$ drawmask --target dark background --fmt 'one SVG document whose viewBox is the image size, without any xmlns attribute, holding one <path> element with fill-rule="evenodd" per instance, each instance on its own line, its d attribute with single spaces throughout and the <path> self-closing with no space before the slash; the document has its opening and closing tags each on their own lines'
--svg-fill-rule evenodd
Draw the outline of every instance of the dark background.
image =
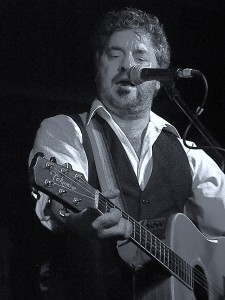
<svg viewBox="0 0 225 300">
<path fill-rule="evenodd" d="M 36 275 L 38 262 L 48 253 L 48 244 L 49 234 L 41 226 L 34 213 L 34 203 L 30 200 L 27 167 L 27 159 L 39 124 L 46 117 L 60 113 L 80 112 L 88 108 L 95 94 L 93 57 L 89 43 L 95 24 L 104 11 L 114 8 L 129 6 L 140 8 L 158 16 L 165 29 L 172 51 L 172 66 L 184 68 L 188 67 L 201 70 L 207 79 L 209 87 L 209 92 L 205 110 L 200 119 L 220 144 L 224 147 L 225 77 L 225 53 L 224 49 L 225 31 L 225 13 L 224 0 L 195 0 L 183 1 L 179 0 L 99 1 L 68 1 L 62 0 L 24 1 L 0 0 L 1 26 L 1 62 L 0 81 L 2 139 L 1 148 L 2 167 L 0 251 L 0 280 L 4 285 L 0 293 L 1 299 L 37 299 Z M 188 122 L 184 114 L 161 92 L 154 104 L 154 110 L 174 124 L 182 134 Z M 202 100 L 204 88 L 200 79 L 193 78 L 177 83 L 183 98 L 194 110 Z M 189 137 L 202 145 L 203 140 L 195 130 L 191 130 Z"/>
</svg>

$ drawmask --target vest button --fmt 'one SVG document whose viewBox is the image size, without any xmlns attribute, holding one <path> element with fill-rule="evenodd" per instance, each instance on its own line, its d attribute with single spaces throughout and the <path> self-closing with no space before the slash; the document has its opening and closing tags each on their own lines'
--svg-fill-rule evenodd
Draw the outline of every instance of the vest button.
<svg viewBox="0 0 225 300">
<path fill-rule="evenodd" d="M 149 200 L 143 199 L 142 200 L 143 204 L 149 203 Z"/>
</svg>

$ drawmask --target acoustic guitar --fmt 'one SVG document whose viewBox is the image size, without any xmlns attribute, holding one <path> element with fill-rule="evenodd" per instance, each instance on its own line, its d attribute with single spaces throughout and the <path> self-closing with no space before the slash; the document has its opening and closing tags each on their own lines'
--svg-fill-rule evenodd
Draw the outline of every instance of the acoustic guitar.
<svg viewBox="0 0 225 300">
<path fill-rule="evenodd" d="M 181 213 L 171 216 L 166 226 L 166 239 L 162 241 L 155 236 L 142 225 L 102 195 L 100 192 L 89 185 L 82 174 L 73 170 L 57 164 L 54 159 L 48 160 L 44 158 L 43 154 L 38 153 L 33 159 L 29 171 L 30 173 L 31 185 L 58 201 L 67 209 L 78 212 L 90 207 L 96 209 L 101 215 L 107 212 L 112 208 L 116 208 L 120 210 L 122 217 L 130 221 L 133 226 L 133 232 L 129 239 L 165 270 L 169 274 L 164 280 L 160 280 L 157 287 L 153 286 L 141 296 L 137 299 L 166 300 L 190 300 L 194 299 L 201 300 L 220 300 L 225 299 L 225 238 L 221 237 L 209 238 L 203 235 L 189 219 L 185 215 Z"/>
</svg>

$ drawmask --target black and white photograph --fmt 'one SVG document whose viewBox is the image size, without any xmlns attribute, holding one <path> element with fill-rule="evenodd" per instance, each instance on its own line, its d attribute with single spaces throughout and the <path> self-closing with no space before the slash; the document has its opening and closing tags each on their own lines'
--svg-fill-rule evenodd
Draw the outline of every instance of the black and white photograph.
<svg viewBox="0 0 225 300">
<path fill-rule="evenodd" d="M 0 217 L 0 300 L 225 300 L 225 171 L 225 4 L 223 0 L 75 0 L 0 0 L 0 88 L 2 137 L 1 150 L 2 155 Z"/>
</svg>

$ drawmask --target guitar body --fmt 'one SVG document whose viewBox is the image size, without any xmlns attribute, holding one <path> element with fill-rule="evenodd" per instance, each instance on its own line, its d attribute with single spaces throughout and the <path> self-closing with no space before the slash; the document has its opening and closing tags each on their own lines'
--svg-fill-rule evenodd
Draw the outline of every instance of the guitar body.
<svg viewBox="0 0 225 300">
<path fill-rule="evenodd" d="M 200 285 L 194 283 L 194 291 L 185 286 L 182 282 L 172 275 L 165 276 L 157 282 L 156 281 L 144 288 L 138 291 L 136 299 L 139 300 L 195 300 L 220 300 L 225 299 L 225 261 L 224 257 L 225 251 L 225 238 L 223 237 L 208 239 L 203 235 L 185 215 L 181 214 L 175 214 L 169 221 L 166 230 L 166 238 L 165 243 L 178 255 L 193 267 L 196 272 L 196 275 L 200 282 Z M 202 289 L 202 284 L 204 285 Z"/>
</svg>

